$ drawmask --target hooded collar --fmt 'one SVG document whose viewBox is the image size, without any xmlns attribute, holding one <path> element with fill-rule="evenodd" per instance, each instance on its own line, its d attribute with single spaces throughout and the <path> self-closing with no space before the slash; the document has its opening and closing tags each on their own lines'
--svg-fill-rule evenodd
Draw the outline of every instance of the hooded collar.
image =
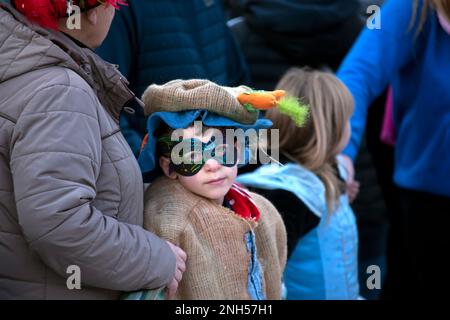
<svg viewBox="0 0 450 320">
<path fill-rule="evenodd" d="M 142 102 L 137 98 L 128 87 L 128 82 L 115 66 L 102 60 L 93 50 L 84 46 L 80 46 L 64 33 L 44 28 L 31 23 L 11 6 L 6 4 L 0 7 L 0 45 L 0 56 L 7 57 L 0 66 L 0 83 L 29 72 L 53 66 L 58 66 L 70 69 L 75 72 L 87 82 L 94 91 L 100 102 L 112 117 L 118 122 L 121 109 L 135 99 L 142 106 Z M 12 50 L 18 54 L 11 54 Z"/>
</svg>

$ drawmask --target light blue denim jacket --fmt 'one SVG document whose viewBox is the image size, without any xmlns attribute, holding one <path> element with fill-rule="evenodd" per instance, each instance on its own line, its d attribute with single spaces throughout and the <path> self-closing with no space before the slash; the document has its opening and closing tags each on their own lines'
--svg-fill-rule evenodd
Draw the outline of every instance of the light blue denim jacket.
<svg viewBox="0 0 450 320">
<path fill-rule="evenodd" d="M 359 293 L 357 261 L 358 237 L 355 217 L 349 204 L 347 195 L 341 195 L 338 209 L 330 215 L 327 215 L 327 210 L 324 185 L 316 175 L 302 166 L 293 163 L 282 166 L 266 165 L 251 173 L 239 176 L 237 182 L 247 186 L 263 189 L 280 189 L 292 192 L 316 215 L 321 219 L 319 225 L 300 239 L 297 244 L 287 263 L 284 276 L 288 299 L 329 299 L 333 300 L 350 299 L 358 299 Z M 339 166 L 341 176 L 347 178 L 342 166 Z"/>
</svg>

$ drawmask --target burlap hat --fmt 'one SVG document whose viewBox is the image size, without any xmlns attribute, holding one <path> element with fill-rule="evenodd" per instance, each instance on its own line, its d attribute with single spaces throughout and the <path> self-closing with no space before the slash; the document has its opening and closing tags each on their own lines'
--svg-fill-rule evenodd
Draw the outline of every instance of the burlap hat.
<svg viewBox="0 0 450 320">
<path fill-rule="evenodd" d="M 145 105 L 145 113 L 148 117 L 157 112 L 176 112 L 202 109 L 230 119 L 239 123 L 246 124 L 251 124 L 255 123 L 259 116 L 259 112 L 255 110 L 248 110 L 238 101 L 237 97 L 239 94 L 253 91 L 249 87 L 243 86 L 233 88 L 220 86 L 208 80 L 195 79 L 191 80 L 174 80 L 162 85 L 158 85 L 154 84 L 149 86 L 144 93 L 142 99 Z"/>
</svg>

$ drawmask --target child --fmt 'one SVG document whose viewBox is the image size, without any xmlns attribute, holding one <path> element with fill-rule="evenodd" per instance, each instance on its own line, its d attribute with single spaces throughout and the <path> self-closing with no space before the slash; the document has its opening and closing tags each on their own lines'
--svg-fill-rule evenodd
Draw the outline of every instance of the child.
<svg viewBox="0 0 450 320">
<path fill-rule="evenodd" d="M 270 127 L 271 122 L 258 117 L 258 111 L 251 106 L 253 96 L 250 89 L 245 87 L 231 88 L 222 87 L 206 80 L 175 80 L 161 86 L 151 85 L 144 94 L 145 112 L 149 117 L 147 126 L 148 135 L 139 159 L 141 168 L 147 177 L 156 178 L 146 192 L 144 226 L 162 238 L 176 244 L 187 253 L 186 269 L 176 295 L 176 299 L 281 299 L 282 276 L 286 259 L 286 235 L 283 221 L 271 203 L 259 195 L 248 192 L 234 182 L 237 174 L 238 154 L 243 149 L 233 141 L 223 140 L 223 133 L 225 128 L 257 129 Z M 269 95 L 277 104 L 279 91 Z M 195 120 L 201 120 L 202 130 L 193 125 Z"/>
<path fill-rule="evenodd" d="M 345 190 L 345 173 L 342 169 L 337 156 L 346 145 L 350 136 L 349 121 L 353 108 L 353 100 L 345 86 L 331 74 L 295 68 L 288 71 L 279 83 L 279 87 L 285 88 L 289 93 L 297 96 L 310 106 L 310 118 L 306 126 L 299 127 L 276 109 L 267 111 L 266 117 L 272 121 L 280 136 L 279 147 L 273 141 L 270 147 L 279 149 L 282 166 L 264 165 L 252 173 L 239 176 L 237 181 L 264 195 L 277 207 L 285 222 L 288 240 L 288 260 L 284 276 L 288 299 L 358 299 L 357 258 L 357 232 L 354 215 L 350 207 Z"/>
</svg>

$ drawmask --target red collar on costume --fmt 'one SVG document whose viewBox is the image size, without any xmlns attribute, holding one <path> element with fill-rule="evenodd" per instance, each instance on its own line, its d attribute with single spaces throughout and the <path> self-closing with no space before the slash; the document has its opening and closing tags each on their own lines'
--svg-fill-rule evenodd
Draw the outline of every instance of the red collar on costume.
<svg viewBox="0 0 450 320">
<path fill-rule="evenodd" d="M 260 213 L 255 203 L 251 197 L 247 192 L 240 184 L 234 183 L 227 194 L 225 195 L 225 199 L 229 204 L 234 212 L 241 217 L 248 220 L 258 221 L 259 217 L 260 217 Z"/>
</svg>

